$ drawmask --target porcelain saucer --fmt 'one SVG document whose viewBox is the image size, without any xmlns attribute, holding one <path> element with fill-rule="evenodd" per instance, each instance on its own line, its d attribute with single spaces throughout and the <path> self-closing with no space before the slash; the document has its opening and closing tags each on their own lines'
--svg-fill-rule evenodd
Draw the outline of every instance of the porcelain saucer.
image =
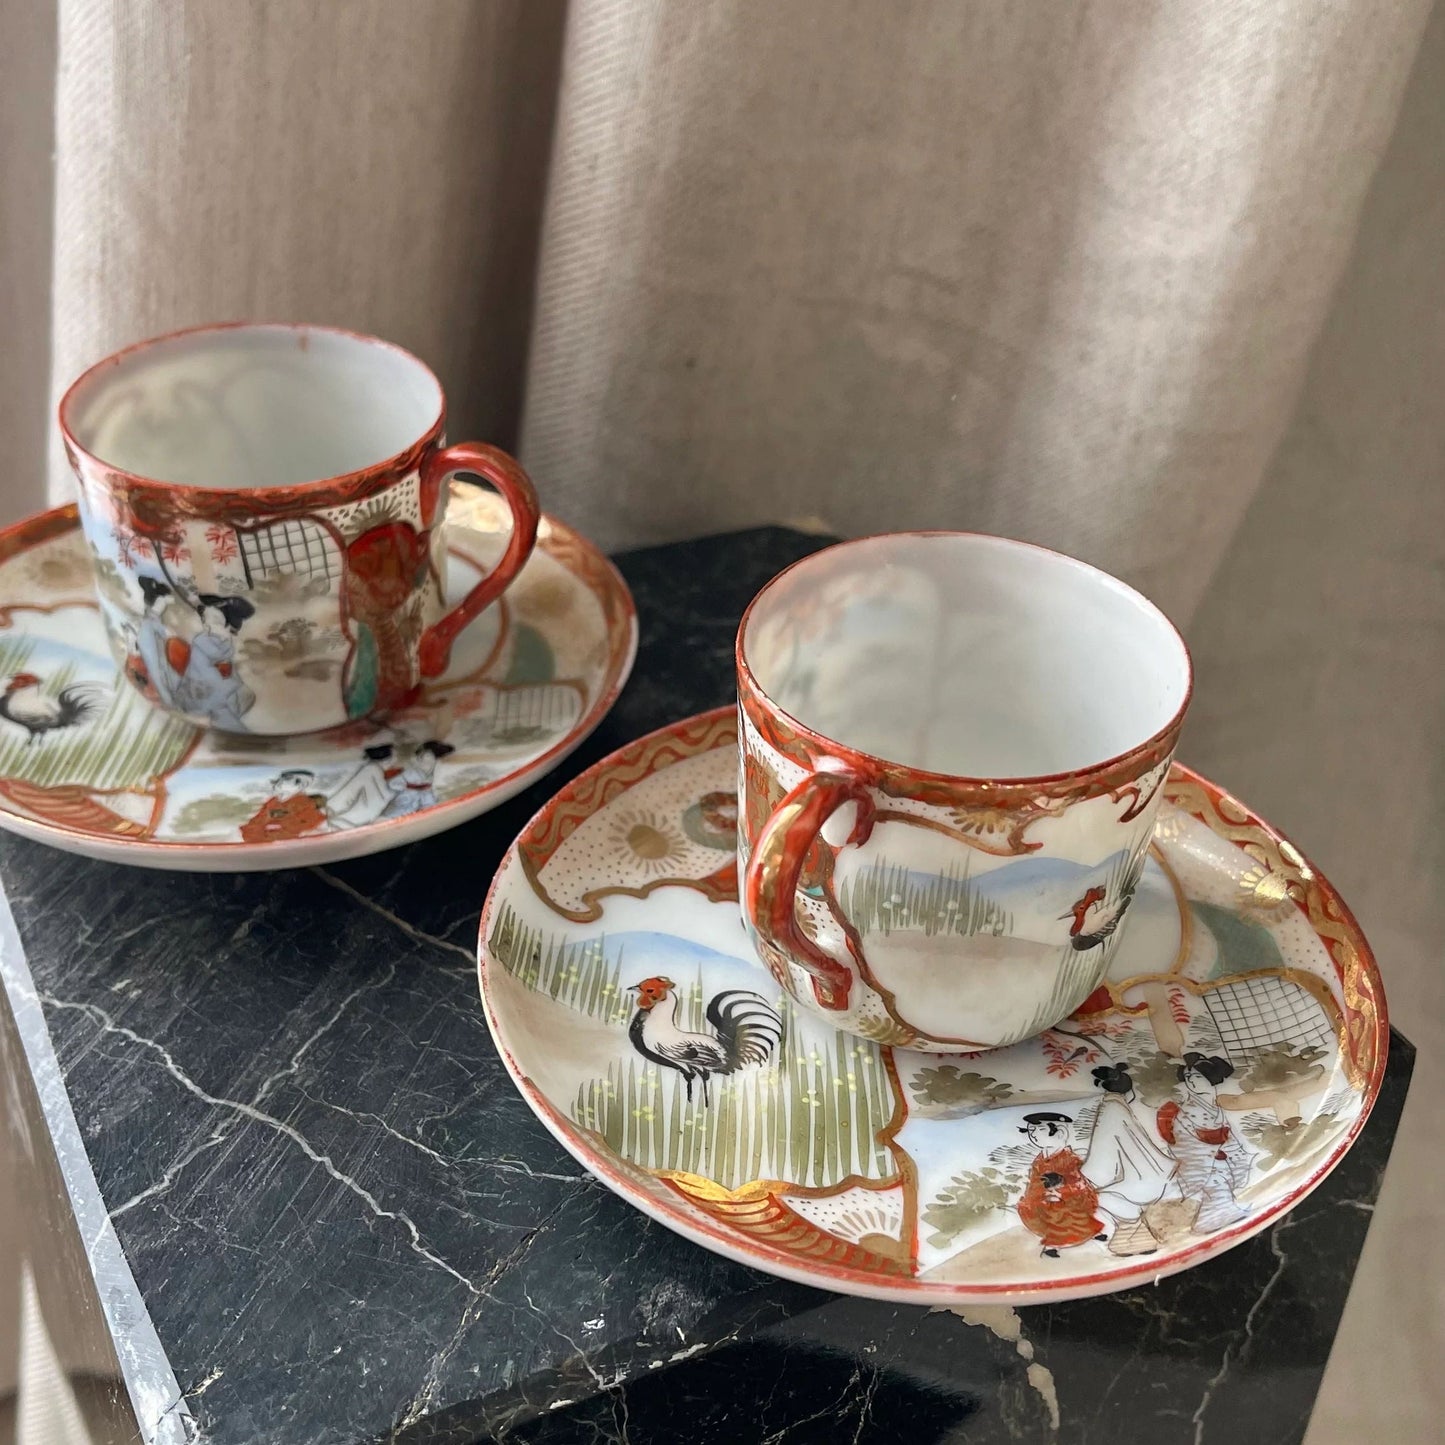
<svg viewBox="0 0 1445 1445">
<path fill-rule="evenodd" d="M 484 1012 L 508 1070 L 543 1123 L 579 1162 L 642 1212 L 735 1261 L 815 1286 L 902 1302 L 944 1305 L 1059 1300 L 1107 1292 L 1207 1261 L 1265 1228 L 1321 1182 L 1357 1137 L 1380 1087 L 1388 1038 L 1384 994 L 1370 949 L 1336 892 L 1294 847 L 1228 794 L 1176 764 L 1129 925 L 1102 985 L 1070 1020 L 1032 1040 L 993 1052 L 926 1055 L 831 1029 L 817 1014 L 798 1010 L 751 953 L 735 901 L 736 717 L 723 709 L 680 722 L 616 752 L 567 786 L 536 815 L 511 848 L 486 898 L 478 950 Z M 954 928 L 941 886 L 881 901 L 880 928 Z M 968 883 L 986 891 L 989 866 L 983 859 Z"/>
<path fill-rule="evenodd" d="M 367 721 L 297 738 L 251 738 L 207 732 L 153 708 L 117 670 L 97 608 L 94 576 L 73 505 L 36 516 L 0 534 L 0 691 L 22 677 L 52 695 L 78 685 L 101 704 L 73 725 L 34 736 L 0 710 L 0 827 L 54 846 L 112 861 L 186 871 L 251 871 L 322 863 L 396 847 L 453 826 L 502 803 L 551 768 L 583 741 L 611 707 L 631 669 L 637 642 L 635 610 L 622 577 L 592 544 L 562 523 L 544 516 L 533 556 L 504 596 L 462 632 L 445 675 L 427 686 L 416 704 L 379 725 Z M 462 596 L 504 550 L 509 521 L 498 499 L 474 487 L 454 483 L 448 514 L 447 596 Z M 266 662 L 284 666 L 285 636 L 244 643 L 269 650 Z"/>
</svg>

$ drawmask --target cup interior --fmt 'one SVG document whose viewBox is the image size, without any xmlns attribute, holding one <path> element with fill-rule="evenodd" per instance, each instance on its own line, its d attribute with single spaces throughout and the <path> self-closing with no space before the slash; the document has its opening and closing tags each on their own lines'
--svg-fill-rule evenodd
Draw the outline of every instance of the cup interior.
<svg viewBox="0 0 1445 1445">
<path fill-rule="evenodd" d="M 1188 652 L 1179 633 L 1159 609 L 1126 584 L 1080 561 L 1026 544 L 975 534 L 919 533 L 873 537 L 832 547 L 794 566 L 766 586 L 743 618 L 740 658 L 762 692 L 794 720 L 816 734 L 873 757 L 935 773 L 984 780 L 1029 779 L 1088 768 L 1132 751 L 1165 729 L 1187 703 L 1192 679 Z"/>
<path fill-rule="evenodd" d="M 209 488 L 237 489 L 282 486 L 333 478 L 380 464 L 415 444 L 439 421 L 444 406 L 440 384 L 427 366 L 404 350 L 378 340 L 328 328 L 284 325 L 243 325 L 186 332 L 148 342 L 107 359 L 83 375 L 61 402 L 61 422 L 75 444 L 104 464 L 149 480 Z"/>
</svg>

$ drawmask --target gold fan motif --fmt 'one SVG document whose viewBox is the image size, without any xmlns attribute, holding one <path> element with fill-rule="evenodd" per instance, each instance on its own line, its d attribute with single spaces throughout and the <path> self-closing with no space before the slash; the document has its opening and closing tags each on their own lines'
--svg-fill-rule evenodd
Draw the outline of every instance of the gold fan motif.
<svg viewBox="0 0 1445 1445">
<path fill-rule="evenodd" d="M 1237 885 L 1237 903 L 1240 914 L 1266 922 L 1278 921 L 1287 917 L 1296 906 L 1291 879 L 1256 862 L 1240 878 Z"/>
</svg>

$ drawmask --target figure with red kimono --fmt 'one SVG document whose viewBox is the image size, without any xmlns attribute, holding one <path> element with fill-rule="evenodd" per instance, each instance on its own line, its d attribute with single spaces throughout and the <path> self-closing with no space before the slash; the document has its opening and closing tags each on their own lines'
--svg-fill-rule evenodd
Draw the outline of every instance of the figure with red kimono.
<svg viewBox="0 0 1445 1445">
<path fill-rule="evenodd" d="M 295 839 L 325 828 L 328 820 L 323 797 L 311 791 L 317 779 L 310 770 L 296 769 L 279 773 L 273 781 L 271 794 L 252 817 L 240 826 L 241 839 L 247 844 Z"/>
<path fill-rule="evenodd" d="M 172 663 L 178 676 L 174 689 L 174 704 L 183 711 L 205 717 L 211 727 L 228 732 L 245 732 L 244 716 L 255 703 L 255 693 L 246 685 L 236 669 L 236 635 L 255 611 L 254 605 L 246 597 L 199 594 L 193 605 L 202 626 L 187 644 L 176 638 L 177 647 L 172 647 Z"/>
<path fill-rule="evenodd" d="M 171 633 L 164 620 L 163 614 L 174 595 L 172 588 L 164 582 L 149 576 L 141 576 L 138 581 L 143 601 L 143 616 L 137 632 L 135 652 L 138 668 L 144 672 L 149 696 L 167 707 L 176 705 L 174 695 L 179 676 L 175 661 L 177 646 L 184 647 Z"/>
<path fill-rule="evenodd" d="M 170 584 L 149 576 L 138 578 L 144 608 L 132 655 L 127 659 L 126 670 L 148 696 L 168 707 L 206 718 L 209 725 L 226 732 L 245 732 L 244 716 L 255 702 L 255 694 L 245 684 L 236 669 L 236 635 L 255 612 L 254 605 L 244 597 L 198 594 L 190 604 L 202 624 L 191 639 L 172 632 L 163 616 L 176 593 Z"/>
<path fill-rule="evenodd" d="M 422 743 L 393 785 L 393 793 L 380 817 L 387 819 L 407 816 L 436 805 L 435 776 L 437 764 L 456 750 L 452 745 L 433 739 Z"/>
<path fill-rule="evenodd" d="M 1039 1152 L 1031 1165 L 1029 1177 L 1016 1209 L 1022 1224 L 1042 1241 L 1042 1255 L 1058 1258 L 1060 1249 L 1106 1238 L 1105 1224 L 1097 1217 L 1098 1191 L 1083 1174 L 1083 1161 L 1073 1148 L 1072 1118 L 1059 1112 L 1035 1112 L 1025 1116 L 1021 1130 Z"/>
</svg>

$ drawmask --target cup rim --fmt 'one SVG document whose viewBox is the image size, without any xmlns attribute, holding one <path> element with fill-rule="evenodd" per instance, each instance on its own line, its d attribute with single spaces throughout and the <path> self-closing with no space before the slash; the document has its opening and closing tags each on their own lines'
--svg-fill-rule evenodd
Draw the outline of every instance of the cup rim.
<svg viewBox="0 0 1445 1445">
<path fill-rule="evenodd" d="M 835 757 L 874 776 L 904 774 L 921 785 L 961 789 L 1050 789 L 1061 784 L 1110 773 L 1156 752 L 1170 735 L 1178 733 L 1191 702 L 1194 686 L 1194 669 L 1191 651 L 1178 627 L 1156 603 L 1135 588 L 1101 568 L 1053 548 L 1015 538 L 971 530 L 909 529 L 903 531 L 871 533 L 830 544 L 794 561 L 763 584 L 742 613 L 735 639 L 735 660 L 739 681 L 774 715 L 782 719 L 825 757 Z M 887 538 L 891 540 L 933 538 L 978 539 L 1042 553 L 1127 591 L 1163 622 L 1180 647 L 1185 667 L 1185 687 L 1178 708 L 1163 725 L 1141 742 L 1112 756 L 1078 767 L 1046 774 L 983 776 L 937 772 L 868 752 L 817 731 L 781 706 L 759 682 L 746 657 L 744 640 L 752 614 L 767 593 L 791 573 L 823 555 Z"/>
<path fill-rule="evenodd" d="M 255 500 L 258 510 L 265 510 L 265 504 L 313 492 L 319 494 L 338 489 L 352 491 L 380 478 L 413 468 L 421 451 L 434 440 L 439 442 L 446 423 L 446 396 L 440 379 L 426 362 L 403 346 L 371 334 L 325 323 L 241 320 L 196 324 L 148 337 L 114 350 L 87 367 L 70 382 L 57 404 L 57 421 L 68 452 L 128 489 L 149 490 L 170 495 L 183 494 L 231 495 Z M 321 333 L 384 348 L 419 368 L 436 388 L 438 402 L 437 415 L 415 440 L 385 458 L 350 471 L 296 482 L 242 488 L 213 487 L 149 477 L 110 463 L 79 442 L 69 422 L 78 391 L 105 371 L 154 348 L 180 339 L 238 331 L 306 333 Z"/>
</svg>

